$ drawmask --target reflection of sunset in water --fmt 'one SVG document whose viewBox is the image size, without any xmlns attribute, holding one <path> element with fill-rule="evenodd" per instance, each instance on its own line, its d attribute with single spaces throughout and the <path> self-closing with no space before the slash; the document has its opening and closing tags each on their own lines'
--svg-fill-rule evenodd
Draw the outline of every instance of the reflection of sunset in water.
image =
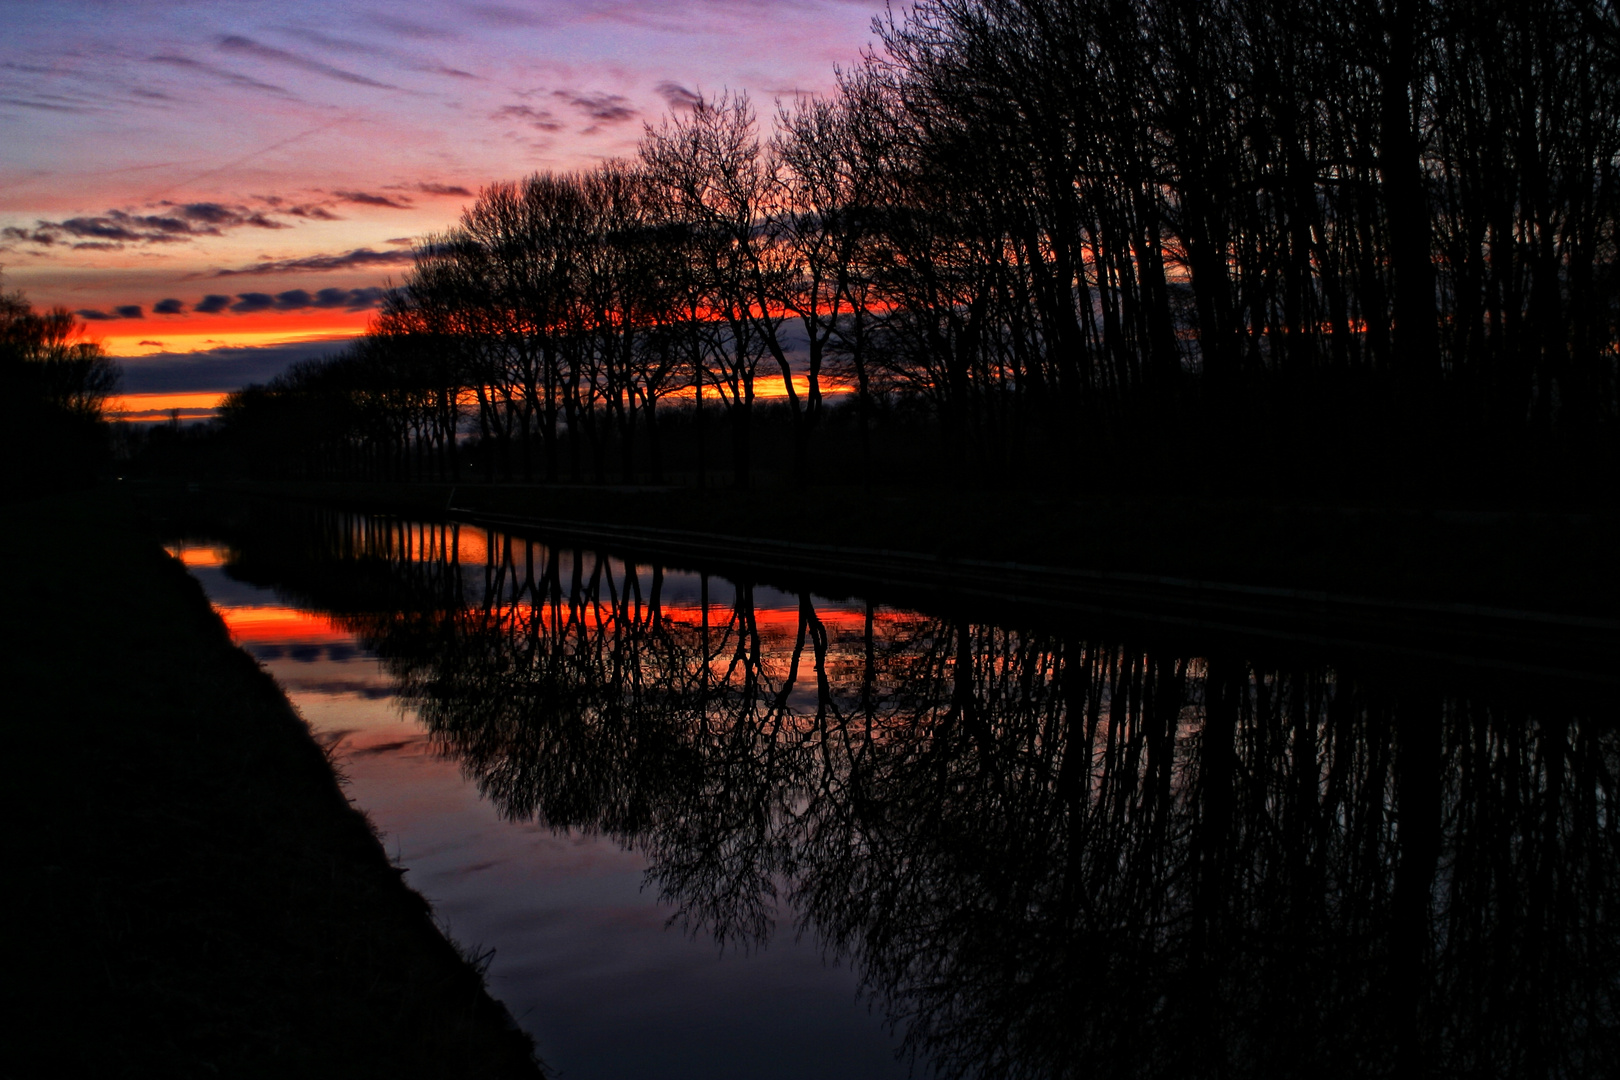
<svg viewBox="0 0 1620 1080">
<path fill-rule="evenodd" d="M 542 1058 L 585 1080 L 665 1074 L 673 1060 L 680 1076 L 763 1075 L 793 1079 L 899 1080 L 906 1075 L 880 1019 L 859 1000 L 855 971 L 825 965 L 814 941 L 781 940 L 768 949 L 718 960 L 712 942 L 669 927 L 670 910 L 647 885 L 648 856 L 602 831 L 511 820 L 427 729 L 391 666 L 368 649 L 373 615 L 334 616 L 230 577 L 233 546 L 177 543 L 169 549 L 202 581 L 232 637 L 273 675 L 341 770 L 349 794 L 382 831 L 385 847 L 408 869 L 407 882 L 433 899 L 435 913 L 459 940 L 497 949 L 489 975 L 491 989 L 536 1037 Z M 355 552 L 373 553 L 344 571 L 356 581 L 400 560 L 433 572 L 433 550 L 458 569 L 469 598 L 482 591 L 489 551 L 503 561 L 509 538 L 470 527 L 425 526 L 373 518 L 347 533 Z M 776 659 L 790 654 L 799 626 L 798 598 L 771 592 L 754 612 L 762 646 Z M 697 626 L 703 621 L 696 575 L 669 573 L 665 582 L 679 595 L 661 609 L 671 625 Z M 865 615 L 852 605 L 821 610 L 824 625 L 858 632 Z M 519 563 L 529 553 L 543 566 L 550 552 L 541 545 L 512 540 Z M 709 615 L 717 630 L 736 616 L 733 606 L 711 601 Z M 603 560 L 603 571 L 622 591 L 626 574 L 622 560 Z M 508 616 L 533 621 L 535 609 L 525 599 L 505 609 Z M 414 617 L 388 610 L 382 623 L 400 630 Z M 645 614 L 651 570 L 638 567 Z M 588 580 L 596 558 L 587 554 L 581 568 Z M 602 608 L 603 627 L 612 628 L 614 613 Z M 724 677 L 724 661 L 716 659 L 714 678 Z M 557 553 L 571 567 L 573 552 Z M 716 595 L 730 587 L 715 579 Z"/>
<path fill-rule="evenodd" d="M 1614 801 L 1615 727 L 1556 699 L 1535 707 L 1419 665 L 1396 672 L 1316 655 L 1278 657 L 1218 630 L 1198 639 L 1207 652 L 1095 628 L 1080 614 L 1060 626 L 826 599 L 780 580 L 775 587 L 444 523 L 277 507 L 225 533 L 255 580 L 275 580 L 276 595 L 231 579 L 223 548 L 189 556 L 234 635 L 276 676 L 351 780 L 351 789 L 453 926 L 498 949 L 491 985 L 571 1076 L 664 1075 L 622 1037 L 692 1066 L 683 1075 L 895 1077 L 894 1042 L 909 1038 L 917 1069 L 969 1076 L 987 1052 L 1007 1062 L 995 1075 L 1066 1076 L 1071 1062 L 1098 1060 L 1100 1076 L 1133 1075 L 1142 1046 L 1172 1046 L 1193 1015 L 1213 1053 L 1290 1061 L 1375 1060 L 1388 1046 L 1390 981 L 1413 989 L 1470 1048 L 1486 1033 L 1449 990 L 1466 978 L 1513 1007 L 1489 1025 L 1543 1026 L 1584 1049 L 1585 1032 L 1567 1021 L 1610 986 L 1616 927 L 1534 899 L 1541 887 L 1598 897 L 1620 889 L 1620 848 L 1602 810 Z M 757 1040 L 762 1069 L 737 1065 L 738 1029 Z M 1277 1017 L 1339 1016 L 1331 1046 L 1315 1027 Z M 1413 893 L 1401 885 L 1417 851 L 1430 861 Z M 872 993 L 873 1012 L 850 1008 L 859 986 Z M 1210 978 L 1228 1007 L 1208 1012 Z M 1178 1064 L 1151 1075 L 1203 1075 Z"/>
<path fill-rule="evenodd" d="M 165 549 L 184 565 L 191 568 L 208 567 L 223 567 L 228 560 L 228 552 L 225 548 L 209 546 L 202 547 L 178 545 L 171 545 Z"/>
<path fill-rule="evenodd" d="M 313 644 L 350 641 L 351 635 L 326 616 L 301 609 L 281 607 L 242 607 L 216 606 L 217 610 L 234 640 L 238 642 L 267 643 L 291 642 Z"/>
</svg>

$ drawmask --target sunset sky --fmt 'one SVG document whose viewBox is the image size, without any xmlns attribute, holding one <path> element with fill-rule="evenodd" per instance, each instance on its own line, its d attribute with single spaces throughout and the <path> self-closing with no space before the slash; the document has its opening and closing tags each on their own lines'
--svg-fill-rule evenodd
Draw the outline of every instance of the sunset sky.
<svg viewBox="0 0 1620 1080">
<path fill-rule="evenodd" d="M 34 304 L 77 310 L 111 354 L 126 358 L 126 389 L 140 394 L 204 394 L 235 388 L 363 330 L 381 287 L 405 272 L 411 239 L 453 224 L 462 206 L 486 183 L 632 153 L 644 127 L 698 93 L 745 89 L 767 115 L 775 98 L 831 88 L 834 67 L 857 59 L 883 0 L 510 0 L 506 2 L 178 2 L 174 0 L 0 0 L 0 258 L 7 288 L 22 288 Z"/>
</svg>

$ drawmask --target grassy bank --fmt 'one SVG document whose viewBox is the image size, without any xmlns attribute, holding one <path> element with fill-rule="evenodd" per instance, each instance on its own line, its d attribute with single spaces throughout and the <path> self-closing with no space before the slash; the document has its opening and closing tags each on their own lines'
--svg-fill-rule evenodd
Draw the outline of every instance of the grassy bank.
<svg viewBox="0 0 1620 1080">
<path fill-rule="evenodd" d="M 234 490 L 325 500 L 354 508 L 434 515 L 450 506 L 495 513 L 698 531 L 744 537 L 861 547 L 1091 570 L 1135 572 L 1384 598 L 1452 602 L 1595 615 L 1620 613 L 1620 515 L 1608 510 L 1587 513 L 1349 506 L 1229 500 L 1040 497 L 1024 492 L 925 492 L 819 486 L 798 492 L 513 485 L 238 484 Z"/>
<path fill-rule="evenodd" d="M 7 778 L 12 844 L 6 1011 L 12 1028 L 2 1076 L 536 1076 L 531 1044 L 485 991 L 479 974 L 438 931 L 423 898 L 405 887 L 364 817 L 348 804 L 330 766 L 273 680 L 230 641 L 197 584 L 135 525 L 126 499 L 103 492 L 7 506 L 11 524 L 0 541 L 12 570 L 0 591 L 8 642 L 0 657 L 9 695 L 5 727 L 13 765 Z"/>
</svg>

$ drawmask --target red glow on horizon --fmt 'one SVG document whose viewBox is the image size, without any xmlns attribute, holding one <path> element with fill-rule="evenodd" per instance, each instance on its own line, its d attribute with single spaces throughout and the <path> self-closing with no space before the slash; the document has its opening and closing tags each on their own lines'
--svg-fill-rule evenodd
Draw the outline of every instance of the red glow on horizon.
<svg viewBox="0 0 1620 1080">
<path fill-rule="evenodd" d="M 263 346 L 332 339 L 335 351 L 346 340 L 366 333 L 373 313 L 369 311 L 300 310 L 296 311 L 267 311 L 239 314 L 228 312 L 171 316 L 150 315 L 145 318 L 91 325 L 87 337 L 100 342 L 109 355 L 130 358 L 157 353 L 204 352 L 213 349 Z"/>
</svg>

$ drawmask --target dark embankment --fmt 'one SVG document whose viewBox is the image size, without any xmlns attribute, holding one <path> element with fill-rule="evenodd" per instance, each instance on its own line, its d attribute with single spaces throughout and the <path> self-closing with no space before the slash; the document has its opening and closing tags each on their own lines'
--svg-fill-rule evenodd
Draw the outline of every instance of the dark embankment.
<svg viewBox="0 0 1620 1080">
<path fill-rule="evenodd" d="M 1604 617 L 1620 612 L 1620 514 L 1606 507 L 1580 511 L 1521 508 L 1347 506 L 1267 501 L 1040 496 L 1021 491 L 890 490 L 817 486 L 800 491 L 463 484 L 260 483 L 205 485 L 205 491 L 224 490 L 326 501 L 347 508 L 422 515 L 443 514 L 448 508 L 503 517 L 672 530 L 1103 572 L 1161 575 L 1251 586 L 1324 591 L 1345 596 L 1488 606 Z"/>
<path fill-rule="evenodd" d="M 5 1076 L 537 1076 L 530 1041 L 485 990 L 479 973 L 437 929 L 425 900 L 404 885 L 365 818 L 347 802 L 331 767 L 276 684 L 229 639 L 194 580 L 134 525 L 127 500 L 100 493 L 9 505 L 3 546 L 11 571 L 1 593 L 8 641 L 0 656 L 8 690 L 10 903 Z"/>
</svg>

